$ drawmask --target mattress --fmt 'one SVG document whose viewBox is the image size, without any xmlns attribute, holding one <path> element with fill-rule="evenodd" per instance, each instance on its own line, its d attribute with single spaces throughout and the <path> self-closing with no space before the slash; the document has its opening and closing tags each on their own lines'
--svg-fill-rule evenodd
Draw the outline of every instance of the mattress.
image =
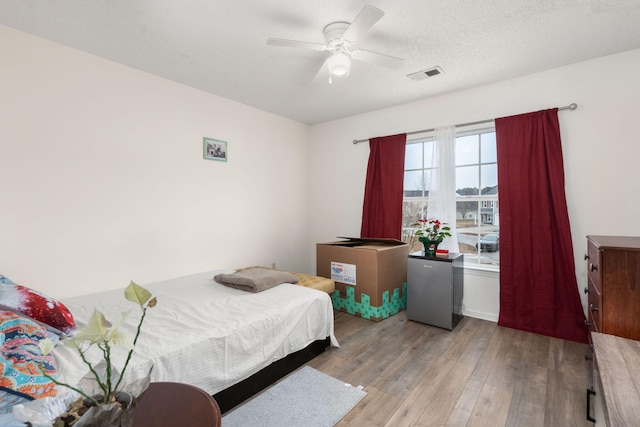
<svg viewBox="0 0 640 427">
<path fill-rule="evenodd" d="M 214 394 L 248 377 L 274 362 L 305 347 L 314 341 L 329 338 L 332 346 L 338 346 L 334 333 L 333 310 L 330 296 L 322 291 L 286 283 L 259 293 L 251 293 L 223 286 L 212 280 L 215 274 L 233 272 L 229 270 L 218 270 L 185 276 L 151 284 L 141 284 L 159 300 L 157 306 L 148 310 L 132 361 L 127 369 L 127 378 L 134 379 L 142 376 L 151 369 L 151 380 L 188 383 Z M 122 289 L 64 299 L 63 302 L 73 314 L 79 328 L 85 325 L 95 308 L 103 313 L 109 321 L 116 321 L 123 312 L 131 311 L 121 327 L 128 336 L 133 337 L 141 312 L 138 306 L 126 300 Z M 60 343 L 54 350 L 58 364 L 60 379 L 75 385 L 87 372 L 87 367 L 82 362 L 76 350 Z M 122 366 L 126 357 L 126 348 L 114 348 L 115 368 Z M 101 356 L 96 348 L 94 352 L 87 354 L 90 360 L 99 360 Z"/>
</svg>

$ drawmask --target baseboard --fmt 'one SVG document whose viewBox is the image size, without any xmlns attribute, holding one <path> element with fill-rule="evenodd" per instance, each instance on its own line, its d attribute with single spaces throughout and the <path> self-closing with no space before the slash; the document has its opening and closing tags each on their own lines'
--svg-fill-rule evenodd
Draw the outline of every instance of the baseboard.
<svg viewBox="0 0 640 427">
<path fill-rule="evenodd" d="M 472 310 L 462 310 L 462 313 L 464 316 L 476 318 L 483 320 L 485 320 L 497 323 L 498 321 L 498 315 L 494 313 L 489 313 Z"/>
</svg>

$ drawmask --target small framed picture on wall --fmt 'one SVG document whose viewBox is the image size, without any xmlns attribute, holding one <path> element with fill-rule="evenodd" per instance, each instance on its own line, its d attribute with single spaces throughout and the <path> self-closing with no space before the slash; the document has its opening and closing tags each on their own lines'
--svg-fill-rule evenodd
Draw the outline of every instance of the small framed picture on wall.
<svg viewBox="0 0 640 427">
<path fill-rule="evenodd" d="M 228 145 L 226 141 L 224 141 L 206 137 L 203 137 L 203 158 L 209 160 L 221 161 L 226 162 L 228 157 Z"/>
</svg>

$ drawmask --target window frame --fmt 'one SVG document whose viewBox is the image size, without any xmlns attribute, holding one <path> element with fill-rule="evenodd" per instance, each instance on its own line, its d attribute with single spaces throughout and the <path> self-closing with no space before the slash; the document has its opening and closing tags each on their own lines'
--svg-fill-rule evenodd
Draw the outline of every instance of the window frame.
<svg viewBox="0 0 640 427">
<path fill-rule="evenodd" d="M 492 220 L 494 227 L 497 227 L 497 231 L 491 230 L 487 233 L 481 226 L 477 227 L 477 232 L 473 234 L 477 249 L 472 253 L 463 250 L 459 251 L 464 254 L 465 267 L 494 271 L 499 271 L 499 251 L 497 261 L 489 257 L 481 250 L 480 241 L 485 234 L 499 233 L 499 194 L 486 194 L 460 195 L 456 190 L 456 210 L 458 210 L 458 202 L 476 202 L 477 207 L 474 213 L 475 221 L 482 223 L 483 218 Z M 428 204 L 428 194 L 429 180 L 423 177 L 426 170 L 431 170 L 431 165 L 425 165 L 425 155 L 424 151 L 429 142 L 435 141 L 435 131 L 428 131 L 415 135 L 407 141 L 407 146 L 411 144 L 422 144 L 421 157 L 422 169 L 405 169 L 405 187 L 408 172 L 422 171 L 421 196 L 408 196 L 403 187 L 403 227 L 402 231 L 403 241 L 410 242 L 412 251 L 418 250 L 419 244 L 414 236 L 415 232 L 420 227 L 405 224 L 405 209 L 408 209 L 409 202 L 416 202 L 420 205 L 421 217 L 426 219 L 425 215 Z M 478 193 L 482 193 L 482 166 L 495 164 L 497 177 L 497 152 L 495 161 L 483 161 L 482 154 L 481 134 L 495 133 L 495 125 L 491 122 L 456 128 L 455 137 L 457 142 L 459 138 L 474 135 L 478 135 L 478 163 L 456 164 L 456 168 L 461 167 L 478 166 Z M 460 219 L 456 219 L 456 231 L 458 235 L 472 233 L 460 233 L 465 227 L 458 227 Z M 492 212 L 482 211 L 490 208 Z M 493 218 L 487 217 L 492 214 Z"/>
</svg>

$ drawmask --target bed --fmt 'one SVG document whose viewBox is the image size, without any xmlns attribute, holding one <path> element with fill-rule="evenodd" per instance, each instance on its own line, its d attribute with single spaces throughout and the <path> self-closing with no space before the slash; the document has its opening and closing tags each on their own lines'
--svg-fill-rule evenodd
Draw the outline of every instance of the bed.
<svg viewBox="0 0 640 427">
<path fill-rule="evenodd" d="M 326 292 L 285 282 L 263 292 L 253 293 L 224 286 L 213 280 L 214 275 L 233 271 L 219 270 L 184 276 L 147 285 L 143 284 L 158 300 L 157 306 L 148 310 L 133 360 L 127 371 L 127 376 L 133 378 L 142 376 L 151 369 L 151 382 L 166 381 L 187 383 L 198 387 L 215 396 L 223 412 L 229 409 L 331 346 L 338 346 L 334 333 L 333 310 L 330 297 Z M 122 289 L 64 299 L 62 303 L 71 311 L 79 329 L 84 326 L 95 308 L 103 313 L 108 320 L 113 321 L 126 311 L 132 310 L 122 327 L 128 336 L 134 336 L 140 312 L 136 305 L 126 301 Z M 60 378 L 69 383 L 76 383 L 88 370 L 74 349 L 59 344 L 54 350 Z M 124 360 L 124 350 L 115 352 L 116 359 Z"/>
</svg>

